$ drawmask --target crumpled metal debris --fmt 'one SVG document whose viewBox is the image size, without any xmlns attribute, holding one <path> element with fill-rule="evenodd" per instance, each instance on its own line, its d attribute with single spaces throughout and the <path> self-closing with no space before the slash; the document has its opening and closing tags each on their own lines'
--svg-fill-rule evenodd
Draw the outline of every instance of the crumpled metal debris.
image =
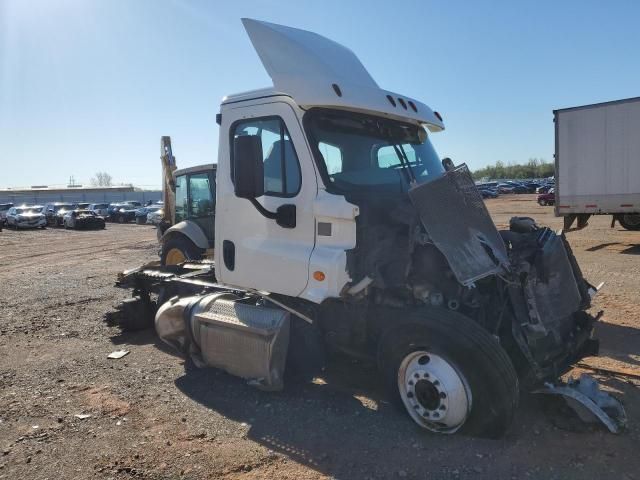
<svg viewBox="0 0 640 480">
<path fill-rule="evenodd" d="M 566 384 L 555 385 L 551 383 L 545 383 L 545 387 L 534 391 L 534 393 L 561 395 L 569 407 L 573 409 L 581 420 L 588 423 L 602 422 L 612 433 L 618 433 L 625 428 L 627 421 L 626 413 L 621 402 L 609 394 L 600 390 L 598 383 L 593 377 L 587 374 L 583 374 L 577 379 L 570 377 Z"/>
<path fill-rule="evenodd" d="M 129 351 L 125 350 L 119 350 L 117 351 L 112 352 L 106 356 L 109 359 L 119 359 L 125 356 L 130 353 Z"/>
</svg>

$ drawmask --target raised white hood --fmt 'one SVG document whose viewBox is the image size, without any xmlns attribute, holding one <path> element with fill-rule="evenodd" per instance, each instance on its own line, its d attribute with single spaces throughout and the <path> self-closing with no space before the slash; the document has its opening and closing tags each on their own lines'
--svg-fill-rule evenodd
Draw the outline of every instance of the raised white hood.
<svg viewBox="0 0 640 480">
<path fill-rule="evenodd" d="M 272 79 L 275 89 L 289 95 L 302 107 L 325 106 L 385 114 L 392 117 L 424 123 L 433 131 L 443 130 L 444 126 L 429 107 L 409 97 L 381 89 L 354 53 L 346 47 L 315 33 L 275 24 L 249 19 L 242 19 L 245 28 L 267 72 Z M 394 106 L 386 96 L 391 96 L 396 105 Z M 335 91 L 334 84 L 339 88 L 340 95 Z M 400 99 L 405 102 L 406 108 L 402 106 Z M 411 103 L 415 106 L 417 111 L 413 110 Z"/>
</svg>

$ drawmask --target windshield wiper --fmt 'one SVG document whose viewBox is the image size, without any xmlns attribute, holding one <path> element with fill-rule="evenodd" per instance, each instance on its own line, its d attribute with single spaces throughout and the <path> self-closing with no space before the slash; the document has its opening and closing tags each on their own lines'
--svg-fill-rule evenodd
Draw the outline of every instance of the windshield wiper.
<svg viewBox="0 0 640 480">
<path fill-rule="evenodd" d="M 395 151 L 405 172 L 407 176 L 407 180 L 410 185 L 415 185 L 417 182 L 414 172 L 409 163 L 409 161 L 405 151 L 401 144 L 392 144 Z"/>
</svg>

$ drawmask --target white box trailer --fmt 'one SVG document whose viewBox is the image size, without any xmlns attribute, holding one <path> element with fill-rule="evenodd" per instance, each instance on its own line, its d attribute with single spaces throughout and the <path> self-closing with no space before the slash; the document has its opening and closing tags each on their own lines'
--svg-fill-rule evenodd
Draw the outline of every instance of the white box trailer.
<svg viewBox="0 0 640 480">
<path fill-rule="evenodd" d="M 556 215 L 565 217 L 565 230 L 569 230 L 577 219 L 577 228 L 583 228 L 591 215 L 606 214 L 613 215 L 612 227 L 617 219 L 623 227 L 632 230 L 640 230 L 640 97 L 597 104 L 554 110 L 555 134 L 555 175 Z"/>
</svg>

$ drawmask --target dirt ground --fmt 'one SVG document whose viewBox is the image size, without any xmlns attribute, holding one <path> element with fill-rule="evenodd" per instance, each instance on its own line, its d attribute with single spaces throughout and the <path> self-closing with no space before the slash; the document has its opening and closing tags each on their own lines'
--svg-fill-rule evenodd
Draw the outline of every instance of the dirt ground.
<svg viewBox="0 0 640 480">
<path fill-rule="evenodd" d="M 308 385 L 288 385 L 282 393 L 261 393 L 237 379 L 214 370 L 185 371 L 184 361 L 160 345 L 152 330 L 125 335 L 105 322 L 105 317 L 127 293 L 112 287 L 117 272 L 157 258 L 156 232 L 149 226 L 108 224 L 106 231 L 78 232 L 54 229 L 0 233 L 0 479 L 127 479 L 217 478 L 232 479 L 374 479 L 397 478 L 420 479 L 640 479 L 640 380 L 614 375 L 596 375 L 605 386 L 625 402 L 630 427 L 622 435 L 613 435 L 599 428 L 577 428 L 549 415 L 536 395 L 524 394 L 512 429 L 503 440 L 485 440 L 460 436 L 439 436 L 423 432 L 387 403 L 374 370 L 354 363 L 333 362 L 323 377 Z M 602 357 L 587 359 L 592 366 L 623 367 L 640 374 L 640 233 L 609 228 L 609 217 L 595 218 L 587 229 L 567 235 L 586 276 L 593 283 L 606 282 L 593 307 L 606 313 L 597 328 Z M 487 201 L 496 222 L 505 227 L 512 215 L 527 215 L 557 229 L 562 225 L 549 207 L 539 207 L 530 194 Z M 131 353 L 120 360 L 107 360 L 108 353 L 123 348 Z"/>
</svg>

